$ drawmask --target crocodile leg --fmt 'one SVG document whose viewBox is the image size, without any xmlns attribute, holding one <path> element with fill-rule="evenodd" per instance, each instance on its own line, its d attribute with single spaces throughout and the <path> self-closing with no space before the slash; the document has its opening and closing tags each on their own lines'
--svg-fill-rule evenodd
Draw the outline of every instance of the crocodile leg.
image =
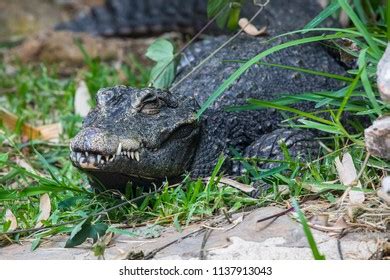
<svg viewBox="0 0 390 280">
<path fill-rule="evenodd" d="M 280 128 L 269 133 L 263 135 L 246 148 L 244 154 L 246 158 L 252 158 L 265 159 L 259 162 L 259 167 L 261 168 L 268 169 L 276 167 L 280 165 L 280 162 L 267 162 L 267 160 L 275 161 L 286 160 L 283 152 L 282 143 L 287 147 L 289 154 L 293 160 L 298 158 L 302 161 L 312 159 L 318 154 L 319 149 L 319 145 L 318 141 L 315 141 L 315 134 L 311 131 L 307 130 Z M 240 168 L 240 172 L 244 171 L 242 165 Z"/>
</svg>

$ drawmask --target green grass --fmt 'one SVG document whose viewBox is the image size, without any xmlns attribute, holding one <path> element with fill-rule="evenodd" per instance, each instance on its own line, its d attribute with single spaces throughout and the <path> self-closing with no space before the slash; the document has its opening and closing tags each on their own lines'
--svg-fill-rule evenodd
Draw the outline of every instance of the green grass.
<svg viewBox="0 0 390 280">
<path fill-rule="evenodd" d="M 389 106 L 380 101 L 375 80 L 375 68 L 387 42 L 389 17 L 385 18 L 386 8 L 379 5 L 359 6 L 359 1 L 353 1 L 354 9 L 344 0 L 338 0 L 303 29 L 282 36 L 287 36 L 294 33 L 305 33 L 306 38 L 291 40 L 259 54 L 247 61 L 214 92 L 198 113 L 198 117 L 241 75 L 255 63 L 262 63 L 263 58 L 279 50 L 307 43 L 331 41 L 341 38 L 347 38 L 355 42 L 362 50 L 358 53 L 352 53 L 358 61 L 358 68 L 351 71 L 346 77 L 317 72 L 310 69 L 293 69 L 311 74 L 327 76 L 346 82 L 346 87 L 336 92 L 306 93 L 293 97 L 286 97 L 274 102 L 267 102 L 260 100 L 250 100 L 247 106 L 231 110 L 244 110 L 274 108 L 287 113 L 284 126 L 317 129 L 332 134 L 321 141 L 328 147 L 321 150 L 322 157 L 305 163 L 290 158 L 287 150 L 283 148 L 286 160 L 280 162 L 282 166 L 269 170 L 261 170 L 255 164 L 266 159 L 243 158 L 237 151 L 232 151 L 236 160 L 242 161 L 249 173 L 236 179 L 247 184 L 267 185 L 272 186 L 256 200 L 231 187 L 220 187 L 219 181 L 223 175 L 219 169 L 225 158 L 220 159 L 209 181 L 193 180 L 183 176 L 183 183 L 171 187 L 168 182 L 156 191 L 149 194 L 133 193 L 120 194 L 110 191 L 97 194 L 90 190 L 86 176 L 74 168 L 68 159 L 68 144 L 81 125 L 82 119 L 74 114 L 74 96 L 78 78 L 85 80 L 92 95 L 100 88 L 122 83 L 116 70 L 110 65 L 91 58 L 85 53 L 85 68 L 68 78 L 60 77 L 54 67 L 17 65 L 13 71 L 0 62 L 0 98 L 2 106 L 16 114 L 24 121 L 37 125 L 60 122 L 64 128 L 58 143 L 51 143 L 40 141 L 25 141 L 18 131 L 10 131 L 0 127 L 0 232 L 6 232 L 11 224 L 5 221 L 5 213 L 8 208 L 16 217 L 18 224 L 18 232 L 7 236 L 16 242 L 27 236 L 35 238 L 32 248 L 37 247 L 42 239 L 59 233 L 67 233 L 71 235 L 67 246 L 78 244 L 88 237 L 96 239 L 107 229 L 120 233 L 120 229 L 113 229 L 110 225 L 126 221 L 130 225 L 142 224 L 146 222 L 158 224 L 173 224 L 178 230 L 191 222 L 200 220 L 218 213 L 220 208 L 226 208 L 233 212 L 248 206 L 261 206 L 294 198 L 298 200 L 309 192 L 308 187 L 317 187 L 322 199 L 332 202 L 347 188 L 342 184 L 326 184 L 336 178 L 334 159 L 345 152 L 350 152 L 358 171 L 364 168 L 361 177 L 363 189 L 372 193 L 383 175 L 390 170 L 389 162 L 370 156 L 367 165 L 363 164 L 367 154 L 364 147 L 363 127 L 356 122 L 350 122 L 357 132 L 349 135 L 340 120 L 340 116 L 347 111 L 352 114 L 367 116 L 371 120 L 389 112 Z M 131 66 L 122 64 L 121 69 L 126 76 L 126 84 L 139 87 L 146 85 L 149 80 L 150 69 L 134 61 Z M 354 26 L 348 29 L 318 28 L 317 24 L 341 9 L 346 11 Z M 52 207 L 50 218 L 44 222 L 44 229 L 28 231 L 35 227 L 39 213 L 39 199 L 44 192 L 49 194 Z M 303 112 L 290 107 L 295 103 L 304 100 L 316 102 L 316 110 L 312 112 Z M 31 166 L 32 170 L 25 170 L 18 161 L 23 160 Z M 289 68 L 283 65 L 269 64 L 269 67 Z M 379 15 L 373 20 L 371 12 Z"/>
</svg>

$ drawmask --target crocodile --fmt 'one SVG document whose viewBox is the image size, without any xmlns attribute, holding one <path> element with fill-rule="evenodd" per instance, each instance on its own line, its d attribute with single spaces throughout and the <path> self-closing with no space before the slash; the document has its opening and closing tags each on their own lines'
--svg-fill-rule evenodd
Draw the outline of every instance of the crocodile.
<svg viewBox="0 0 390 280">
<path fill-rule="evenodd" d="M 316 131 L 292 128 L 283 123 L 285 116 L 280 111 L 268 108 L 260 110 L 226 110 L 233 106 L 246 105 L 249 98 L 271 101 L 286 96 L 297 96 L 302 93 L 328 91 L 342 88 L 343 83 L 327 77 L 268 65 L 280 64 L 342 75 L 346 73 L 345 68 L 320 44 L 305 44 L 280 50 L 264 58 L 261 64 L 255 64 L 244 73 L 197 119 L 198 109 L 222 83 L 245 61 L 264 51 L 301 35 L 289 37 L 274 37 L 282 32 L 301 28 L 322 10 L 316 1 L 308 0 L 287 1 L 283 0 L 271 0 L 261 15 L 260 21 L 267 25 L 267 36 L 255 37 L 242 34 L 233 40 L 194 71 L 195 67 L 230 37 L 225 35 L 207 37 L 195 43 L 185 51 L 179 64 L 177 76 L 170 90 L 163 90 L 150 87 L 140 89 L 126 86 L 117 86 L 100 89 L 96 95 L 96 107 L 92 109 L 84 120 L 81 130 L 72 140 L 70 146 L 70 158 L 74 165 L 89 175 L 92 183 L 106 188 L 123 190 L 128 183 L 145 186 L 166 181 L 173 182 L 180 181 L 187 174 L 194 178 L 210 176 L 221 154 L 227 157 L 223 169 L 226 174 L 239 175 L 245 173 L 245 165 L 232 159 L 233 150 L 248 158 L 257 157 L 263 159 L 279 160 L 285 158 L 280 142 L 284 142 L 291 156 L 304 161 L 315 157 L 319 150 Z M 311 111 L 315 106 L 309 102 L 299 102 L 293 106 L 304 111 Z M 268 168 L 264 161 L 258 163 L 260 168 Z"/>
<path fill-rule="evenodd" d="M 86 13 L 81 13 L 75 18 L 69 21 L 60 23 L 55 26 L 55 30 L 66 30 L 74 32 L 84 32 L 95 35 L 106 37 L 143 37 L 175 31 L 180 33 L 189 34 L 194 34 L 201 30 L 206 34 L 218 35 L 227 31 L 220 28 L 215 24 L 209 24 L 205 30 L 204 27 L 210 21 L 208 17 L 208 0 L 185 0 L 185 5 L 183 5 L 184 0 L 106 0 L 103 5 L 94 6 Z M 320 0 L 312 0 L 313 4 L 305 0 L 294 0 L 284 5 L 277 3 L 276 4 L 270 3 L 277 9 L 269 9 L 262 14 L 262 16 L 255 18 L 253 22 L 257 25 L 266 25 L 278 21 L 279 31 L 284 30 L 291 30 L 295 27 L 301 27 L 309 20 L 308 16 L 314 15 L 318 12 Z M 241 17 L 252 17 L 258 8 L 252 4 L 257 0 L 237 0 L 236 3 L 240 3 L 240 9 Z M 289 20 L 283 19 L 284 13 L 288 9 L 292 9 L 288 12 L 292 16 Z M 266 0 L 262 0 L 258 2 L 267 2 Z"/>
<path fill-rule="evenodd" d="M 67 30 L 75 32 L 86 32 L 95 35 L 108 37 L 113 36 L 123 36 L 138 37 L 154 35 L 172 31 L 177 31 L 183 33 L 193 33 L 200 30 L 207 21 L 207 1 L 203 0 L 186 0 L 185 6 L 182 0 L 106 0 L 104 5 L 92 6 L 88 13 L 82 13 L 72 20 L 58 24 L 54 29 L 61 30 Z M 213 31 L 218 31 L 214 27 Z"/>
</svg>

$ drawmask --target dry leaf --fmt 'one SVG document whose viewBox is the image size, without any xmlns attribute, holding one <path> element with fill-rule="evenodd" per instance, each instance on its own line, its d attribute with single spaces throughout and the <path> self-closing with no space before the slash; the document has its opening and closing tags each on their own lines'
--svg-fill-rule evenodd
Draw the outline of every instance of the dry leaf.
<svg viewBox="0 0 390 280">
<path fill-rule="evenodd" d="M 245 193 L 250 193 L 256 189 L 254 188 L 249 185 L 244 184 L 228 178 L 224 177 L 223 177 L 218 181 L 221 183 L 230 186 L 239 190 Z M 210 177 L 208 177 L 204 179 L 208 181 L 210 180 Z"/>
<path fill-rule="evenodd" d="M 311 223 L 316 225 L 325 226 L 325 227 L 329 225 L 328 221 L 329 219 L 329 215 L 327 214 L 321 214 L 313 216 L 310 220 Z"/>
<path fill-rule="evenodd" d="M 356 179 L 357 179 L 357 174 L 351 155 L 347 153 L 343 155 L 342 163 L 339 158 L 338 156 L 335 160 L 336 168 L 337 169 L 340 180 L 344 185 L 349 186 L 350 186 L 354 184 Z"/>
<path fill-rule="evenodd" d="M 12 231 L 16 229 L 17 227 L 17 220 L 15 216 L 10 209 L 7 209 L 5 215 L 5 221 L 10 221 L 11 223 L 9 228 L 8 231 Z"/>
<path fill-rule="evenodd" d="M 382 186 L 377 192 L 378 197 L 380 197 L 386 204 L 390 205 L 390 176 L 384 177 L 381 184 Z"/>
<path fill-rule="evenodd" d="M 62 127 L 60 123 L 55 123 L 53 124 L 45 125 L 37 127 L 36 128 L 40 133 L 40 139 L 45 140 L 52 140 L 59 139 L 59 137 L 62 132 Z"/>
<path fill-rule="evenodd" d="M 385 176 L 387 177 L 384 177 L 381 183 L 382 189 L 383 191 L 389 195 L 390 195 L 390 176 Z"/>
<path fill-rule="evenodd" d="M 348 186 L 352 186 L 356 188 L 361 188 L 361 183 L 358 181 L 356 168 L 355 167 L 351 156 L 348 152 L 343 155 L 342 163 L 338 157 L 335 160 L 336 167 L 340 180 L 344 185 Z M 350 204 L 356 204 L 363 203 L 365 199 L 364 192 L 360 191 L 352 190 L 348 189 Z"/>
<path fill-rule="evenodd" d="M 318 1 L 322 8 L 326 8 L 328 6 L 329 2 L 329 0 L 318 0 Z"/>
<path fill-rule="evenodd" d="M 75 95 L 75 99 L 74 103 L 75 113 L 81 115 L 79 116 L 85 117 L 91 109 L 90 104 L 91 97 L 87 86 L 85 82 L 86 81 L 81 80 L 78 85 Z"/>
<path fill-rule="evenodd" d="M 18 157 L 15 160 L 15 162 L 16 164 L 30 172 L 35 173 L 35 171 L 32 166 L 25 161 L 25 160 Z"/>
<path fill-rule="evenodd" d="M 4 125 L 4 126 L 10 130 L 15 130 L 19 118 L 15 115 L 5 109 L 0 107 L 0 120 Z M 26 136 L 30 139 L 36 139 L 40 138 L 40 131 L 34 127 L 28 124 L 24 123 L 22 126 L 21 131 L 22 135 Z"/>
<path fill-rule="evenodd" d="M 339 229 L 343 229 L 351 227 L 350 226 L 350 224 L 349 226 L 342 215 L 336 222 L 333 226 L 334 227 Z"/>
<path fill-rule="evenodd" d="M 246 34 L 253 36 L 265 35 L 266 33 L 266 29 L 267 29 L 264 25 L 259 31 L 252 23 L 251 24 L 247 18 L 241 18 L 238 23 L 238 24 L 243 30 Z"/>
<path fill-rule="evenodd" d="M 51 203 L 49 195 L 46 193 L 47 194 L 43 194 L 40 199 L 40 212 L 37 223 L 35 227 L 36 228 L 38 228 L 42 226 L 43 225 L 42 222 L 43 220 L 47 220 L 50 216 L 51 210 Z"/>
<path fill-rule="evenodd" d="M 35 127 L 27 123 L 23 123 L 21 131 L 22 135 L 29 139 L 33 139 L 50 140 L 54 138 L 59 138 L 59 134 L 61 133 L 62 129 L 59 123 Z M 6 127 L 10 130 L 15 130 L 17 123 L 19 118 L 15 115 L 0 106 L 0 120 L 4 125 Z"/>
</svg>

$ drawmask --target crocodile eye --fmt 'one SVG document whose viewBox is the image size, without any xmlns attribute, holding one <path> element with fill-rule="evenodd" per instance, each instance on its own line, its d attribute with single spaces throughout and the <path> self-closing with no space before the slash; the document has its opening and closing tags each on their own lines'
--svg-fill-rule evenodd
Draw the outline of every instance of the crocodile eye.
<svg viewBox="0 0 390 280">
<path fill-rule="evenodd" d="M 145 100 L 143 100 L 141 110 L 140 108 L 140 112 L 150 115 L 158 114 L 160 112 L 160 108 L 166 103 L 164 101 L 156 97 L 152 97 L 154 98 L 149 98 Z"/>
</svg>

